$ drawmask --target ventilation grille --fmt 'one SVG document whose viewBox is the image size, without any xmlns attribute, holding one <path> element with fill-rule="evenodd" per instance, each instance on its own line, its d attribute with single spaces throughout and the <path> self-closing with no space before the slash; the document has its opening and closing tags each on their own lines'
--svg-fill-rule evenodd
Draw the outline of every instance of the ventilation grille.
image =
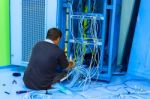
<svg viewBox="0 0 150 99">
<path fill-rule="evenodd" d="M 27 62 L 28 62 L 32 51 L 33 46 L 39 41 L 44 40 L 45 34 L 45 0 L 23 0 L 22 3 L 22 61 Z"/>
</svg>

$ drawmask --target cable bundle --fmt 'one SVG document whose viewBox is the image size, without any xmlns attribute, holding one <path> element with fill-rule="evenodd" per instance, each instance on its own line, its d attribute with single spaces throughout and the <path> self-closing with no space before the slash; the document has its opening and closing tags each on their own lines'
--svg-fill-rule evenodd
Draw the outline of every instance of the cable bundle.
<svg viewBox="0 0 150 99">
<path fill-rule="evenodd" d="M 75 66 L 68 74 L 66 78 L 68 78 L 68 82 L 69 82 L 66 86 L 69 88 L 75 87 L 80 90 L 84 90 L 88 88 L 90 85 L 92 79 L 97 79 L 99 76 L 101 71 L 100 70 L 100 53 L 101 45 L 101 40 L 99 36 L 101 31 L 101 18 L 97 17 L 99 16 L 84 14 L 85 15 L 80 15 L 80 13 L 79 13 L 75 15 L 74 16 L 73 9 L 74 0 L 71 0 L 69 3 L 69 11 L 70 16 L 69 21 L 69 25 L 71 37 L 69 41 L 71 47 L 70 52 L 71 52 L 71 56 L 73 57 L 75 62 Z M 96 4 L 96 0 L 93 0 L 93 6 L 87 9 L 92 9 L 91 13 L 92 12 L 93 13 L 95 9 L 94 7 Z M 79 8 L 82 4 L 80 3 L 83 3 L 82 0 L 79 0 L 78 5 Z M 86 60 L 86 55 L 89 54 L 90 52 L 90 59 L 88 60 Z M 77 33 L 75 32 L 76 30 L 74 23 L 77 22 Z M 78 9 L 83 10 L 83 9 L 78 8 Z"/>
</svg>

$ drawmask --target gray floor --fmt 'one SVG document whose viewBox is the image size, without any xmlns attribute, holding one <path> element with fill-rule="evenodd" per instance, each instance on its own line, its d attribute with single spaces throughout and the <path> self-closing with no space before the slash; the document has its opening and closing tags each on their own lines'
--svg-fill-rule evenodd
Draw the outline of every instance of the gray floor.
<svg viewBox="0 0 150 99">
<path fill-rule="evenodd" d="M 129 75 L 123 76 L 113 76 L 113 77 L 110 83 L 102 82 L 93 82 L 91 86 L 88 90 L 80 91 L 71 90 L 72 94 L 68 95 L 62 92 L 55 90 L 49 90 L 49 91 L 51 94 L 46 95 L 41 93 L 46 93 L 39 91 L 41 92 L 33 91 L 25 94 L 16 94 L 16 91 L 23 90 L 29 90 L 24 85 L 22 79 L 24 68 L 25 67 L 18 67 L 10 66 L 12 67 L 2 68 L 0 66 L 0 99 L 150 99 L 150 80 L 134 76 Z M 14 72 L 19 72 L 22 74 L 21 77 L 13 77 L 12 74 Z M 33 96 L 37 98 L 28 98 L 28 96 Z M 13 83 L 14 79 L 17 83 Z M 40 97 L 45 96 L 42 98 Z M 39 97 L 41 98 L 38 98 Z"/>
</svg>

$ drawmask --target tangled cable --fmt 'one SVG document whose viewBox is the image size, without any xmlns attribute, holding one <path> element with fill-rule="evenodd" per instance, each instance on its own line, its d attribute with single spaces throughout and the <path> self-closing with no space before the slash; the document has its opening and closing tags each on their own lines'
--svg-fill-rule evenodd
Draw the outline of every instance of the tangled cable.
<svg viewBox="0 0 150 99">
<path fill-rule="evenodd" d="M 100 59 L 101 41 L 99 36 L 101 31 L 101 19 L 94 15 L 79 15 L 81 14 L 74 15 L 72 5 L 73 7 L 74 1 L 75 0 L 72 0 L 69 4 L 70 14 L 69 23 L 70 37 L 71 35 L 69 42 L 71 47 L 70 47 L 69 51 L 71 52 L 71 56 L 73 57 L 75 62 L 75 66 L 68 74 L 66 78 L 67 79 L 68 77 L 68 82 L 69 82 L 66 86 L 69 88 L 75 87 L 79 90 L 83 90 L 87 89 L 90 85 L 92 79 L 98 79 L 99 75 L 100 75 L 100 71 L 99 67 L 100 63 Z M 94 0 L 93 3 L 93 7 L 92 7 L 88 9 L 90 9 L 92 8 L 92 13 L 93 13 L 95 9 L 94 7 L 96 4 L 96 0 Z M 76 29 L 74 25 L 74 21 L 78 23 L 77 30 L 78 33 L 75 32 Z M 90 57 L 87 61 L 85 58 L 87 54 L 90 54 Z M 80 0 L 78 3 L 78 7 L 80 7 L 81 6 L 82 0 Z M 80 8 L 78 9 L 82 10 Z"/>
</svg>

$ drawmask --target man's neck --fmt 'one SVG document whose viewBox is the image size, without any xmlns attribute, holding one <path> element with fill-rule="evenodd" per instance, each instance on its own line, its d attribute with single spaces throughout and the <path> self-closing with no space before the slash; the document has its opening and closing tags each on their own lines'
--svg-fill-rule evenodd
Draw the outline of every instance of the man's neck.
<svg viewBox="0 0 150 99">
<path fill-rule="evenodd" d="M 49 39 L 45 39 L 46 42 L 54 44 L 54 42 L 53 41 Z"/>
</svg>

